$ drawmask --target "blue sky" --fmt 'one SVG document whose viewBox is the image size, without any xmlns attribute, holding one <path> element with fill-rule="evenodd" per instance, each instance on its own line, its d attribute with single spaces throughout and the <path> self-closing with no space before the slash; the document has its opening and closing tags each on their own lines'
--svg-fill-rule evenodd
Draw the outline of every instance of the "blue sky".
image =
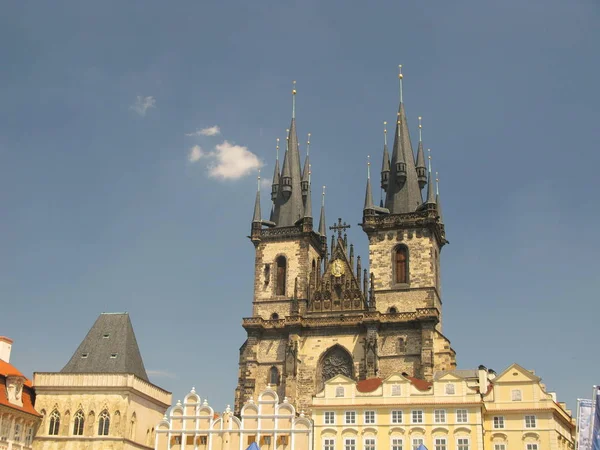
<svg viewBox="0 0 600 450">
<path fill-rule="evenodd" d="M 297 121 L 301 140 L 310 131 L 313 193 L 326 184 L 328 222 L 340 217 L 353 225 L 349 236 L 366 259 L 366 238 L 360 227 L 368 154 L 378 170 L 382 155 L 382 121 L 394 122 L 398 103 L 397 64 L 404 67 L 404 98 L 415 141 L 418 116 L 423 116 L 424 143 L 432 149 L 434 170 L 439 170 L 449 246 L 442 251 L 444 327 L 463 369 L 485 364 L 499 372 L 515 361 L 541 375 L 549 388 L 574 409 L 576 397 L 590 397 L 592 384 L 600 382 L 600 363 L 593 353 L 597 339 L 598 295 L 598 197 L 600 73 L 600 8 L 595 0 L 556 0 L 353 2 L 334 1 L 256 2 L 65 1 L 5 3 L 0 20 L 0 257 L 1 333 L 15 339 L 12 362 L 26 373 L 61 370 L 100 312 L 129 311 L 151 380 L 181 399 L 192 386 L 218 410 L 233 402 L 239 348 L 246 337 L 240 319 L 251 314 L 254 249 L 248 239 L 258 164 L 271 177 L 277 136 L 283 139 L 291 117 L 291 80 L 297 80 Z M 216 126 L 220 132 L 210 137 L 195 131 Z M 268 190 L 263 191 L 263 211 L 268 211 Z"/>
</svg>

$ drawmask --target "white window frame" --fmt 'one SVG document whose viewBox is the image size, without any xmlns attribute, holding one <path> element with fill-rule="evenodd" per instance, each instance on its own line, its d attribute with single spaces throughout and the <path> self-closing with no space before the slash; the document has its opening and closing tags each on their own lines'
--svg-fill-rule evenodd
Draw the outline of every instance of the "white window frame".
<svg viewBox="0 0 600 450">
<path fill-rule="evenodd" d="M 505 428 L 504 417 L 505 416 L 494 416 L 493 419 L 493 429 L 503 429 Z"/>
<path fill-rule="evenodd" d="M 357 416 L 356 411 L 345 411 L 344 414 L 344 425 L 357 425 L 356 414 Z M 354 420 L 352 423 L 348 422 L 348 414 L 353 414 Z"/>
<path fill-rule="evenodd" d="M 438 409 L 434 410 L 434 423 L 439 424 L 443 424 L 447 423 L 447 414 L 445 409 Z M 440 416 L 438 420 L 438 415 Z"/>
<path fill-rule="evenodd" d="M 323 447 L 322 445 L 323 450 L 335 450 L 335 438 L 327 437 L 328 438 L 323 438 Z"/>
<path fill-rule="evenodd" d="M 424 422 L 424 411 L 422 410 L 411 410 L 411 423 L 414 424 L 423 424 Z M 420 421 L 415 421 L 415 413 L 420 413 Z"/>
<path fill-rule="evenodd" d="M 17 443 L 22 441 L 22 424 L 18 422 L 15 422 L 13 429 L 13 441 Z"/>
<path fill-rule="evenodd" d="M 34 432 L 34 428 L 31 426 L 27 428 L 27 432 L 26 434 L 25 441 L 26 445 L 31 446 L 33 440 Z"/>
<path fill-rule="evenodd" d="M 367 425 L 371 425 L 376 424 L 376 412 L 373 410 L 365 410 L 363 416 L 364 424 Z M 372 421 L 368 421 L 367 418 L 369 416 L 373 416 L 368 419 L 371 420 L 372 418 Z"/>
<path fill-rule="evenodd" d="M 391 438 L 391 442 L 390 444 L 391 450 L 404 450 L 404 439 L 401 437 L 393 437 Z"/>
<path fill-rule="evenodd" d="M 470 438 L 463 436 L 456 438 L 456 449 L 459 450 L 470 450 L 471 448 L 470 442 Z M 466 449 L 459 447 L 459 445 L 465 445 L 463 442 L 463 444 L 459 444 L 459 440 L 460 442 L 461 440 L 466 441 L 466 447 L 467 445 Z"/>
<path fill-rule="evenodd" d="M 343 450 L 357 450 L 356 438 L 352 437 L 350 438 L 344 438 L 344 445 Z M 352 440 L 352 444 L 350 444 L 348 443 Z M 349 445 L 352 447 L 350 449 Z"/>
<path fill-rule="evenodd" d="M 494 450 L 506 450 L 506 444 L 504 443 L 494 443 Z"/>
<path fill-rule="evenodd" d="M 539 445 L 536 441 L 536 443 L 526 443 L 525 449 L 528 450 L 539 450 Z"/>
<path fill-rule="evenodd" d="M 335 411 L 325 411 L 324 413 L 324 417 L 323 421 L 325 425 L 335 425 L 336 419 L 336 415 Z"/>
<path fill-rule="evenodd" d="M 456 423 L 468 423 L 469 417 L 469 413 L 468 409 L 457 409 L 456 412 Z M 461 420 L 461 415 L 464 411 L 464 420 Z"/>
<path fill-rule="evenodd" d="M 524 420 L 524 425 L 526 429 L 533 429 L 537 428 L 537 419 L 536 415 L 525 415 Z"/>
<path fill-rule="evenodd" d="M 376 450 L 377 446 L 377 439 L 373 436 L 368 436 L 370 437 L 365 437 L 363 440 L 363 446 L 364 450 Z M 368 439 L 369 441 L 373 441 L 372 445 L 367 443 Z M 369 447 L 367 446 L 368 444 L 369 446 Z"/>
<path fill-rule="evenodd" d="M 444 437 L 434 437 L 433 440 L 433 446 L 434 450 L 448 450 L 448 439 L 445 435 Z M 442 442 L 438 443 L 438 441 L 442 441 L 443 439 L 443 444 Z"/>
<path fill-rule="evenodd" d="M 413 437 L 411 440 L 411 448 L 412 450 L 416 450 L 420 445 L 424 445 L 425 440 L 423 436 L 419 437 Z M 415 441 L 420 441 L 417 443 L 415 443 Z"/>
<path fill-rule="evenodd" d="M 393 410 L 390 412 L 391 422 L 393 424 L 402 424 L 403 422 L 404 415 L 402 410 Z"/>
</svg>

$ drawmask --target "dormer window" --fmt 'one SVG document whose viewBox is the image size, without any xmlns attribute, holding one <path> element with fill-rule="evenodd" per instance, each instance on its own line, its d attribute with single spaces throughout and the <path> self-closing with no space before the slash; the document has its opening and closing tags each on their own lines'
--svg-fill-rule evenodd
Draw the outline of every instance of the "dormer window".
<svg viewBox="0 0 600 450">
<path fill-rule="evenodd" d="M 82 359 L 84 359 L 88 357 L 89 355 L 89 353 L 82 353 L 81 356 Z"/>
<path fill-rule="evenodd" d="M 449 384 L 446 384 L 445 389 L 447 395 L 454 395 L 455 393 L 455 385 L 451 383 L 447 383 Z"/>
<path fill-rule="evenodd" d="M 344 397 L 344 387 L 342 386 L 338 386 L 336 387 L 335 396 L 338 397 Z"/>
<path fill-rule="evenodd" d="M 112 359 L 116 359 L 118 355 L 117 353 L 111 353 L 110 358 Z"/>
<path fill-rule="evenodd" d="M 103 333 L 103 339 L 107 339 L 111 336 L 110 335 L 109 333 L 105 333 L 104 335 Z"/>
<path fill-rule="evenodd" d="M 24 378 L 20 377 L 7 377 L 6 381 L 7 397 L 9 402 L 18 406 L 23 406 L 22 399 L 22 395 L 24 380 Z"/>
</svg>

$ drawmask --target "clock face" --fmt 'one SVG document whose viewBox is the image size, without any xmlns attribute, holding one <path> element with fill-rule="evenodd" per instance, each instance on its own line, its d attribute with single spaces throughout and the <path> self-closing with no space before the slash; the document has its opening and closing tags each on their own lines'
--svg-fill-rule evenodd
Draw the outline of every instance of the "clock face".
<svg viewBox="0 0 600 450">
<path fill-rule="evenodd" d="M 336 277 L 340 277 L 344 272 L 344 266 L 343 261 L 339 260 L 341 259 L 337 259 L 332 262 L 332 268 L 331 273 Z"/>
</svg>

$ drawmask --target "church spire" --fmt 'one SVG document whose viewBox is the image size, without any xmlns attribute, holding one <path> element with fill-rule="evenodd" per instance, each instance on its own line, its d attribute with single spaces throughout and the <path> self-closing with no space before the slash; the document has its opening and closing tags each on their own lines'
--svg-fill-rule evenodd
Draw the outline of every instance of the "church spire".
<svg viewBox="0 0 600 450">
<path fill-rule="evenodd" d="M 308 182 L 307 180 L 308 185 L 307 192 L 305 196 L 304 214 L 304 218 L 308 218 L 308 217 L 312 218 L 312 207 L 311 192 L 310 179 L 311 171 L 311 167 L 309 164 L 308 171 Z"/>
<path fill-rule="evenodd" d="M 389 180 L 389 185 L 386 191 L 386 201 L 385 205 L 391 214 L 397 214 L 413 212 L 420 206 L 422 200 L 418 182 L 414 156 L 407 122 L 405 109 L 402 96 L 402 83 L 403 77 L 400 65 L 399 81 L 400 79 L 400 102 L 399 106 L 396 131 L 391 163 L 391 170 Z"/>
<path fill-rule="evenodd" d="M 419 141 L 418 146 L 416 168 L 419 187 L 422 190 L 427 183 L 426 167 L 425 164 L 423 147 L 422 136 L 422 122 L 421 124 L 422 117 L 418 116 L 419 124 L 418 126 L 419 130 Z"/>
<path fill-rule="evenodd" d="M 326 239 L 327 235 L 326 229 L 325 210 L 325 186 L 323 186 L 322 193 L 321 211 L 320 214 L 319 228 L 318 229 L 321 236 Z"/>
<path fill-rule="evenodd" d="M 310 144 L 310 138 L 311 134 L 308 132 L 307 147 L 306 156 L 303 170 L 302 175 L 302 180 L 301 184 L 302 194 L 304 198 L 309 190 L 309 186 L 310 180 L 309 181 L 310 164 L 309 160 Z"/>
<path fill-rule="evenodd" d="M 439 191 L 439 175 L 437 171 L 436 174 L 436 195 L 435 199 L 437 207 L 438 215 L 440 224 L 444 223 L 441 203 Z"/>
<path fill-rule="evenodd" d="M 260 202 L 260 179 L 261 181 L 260 172 L 260 168 L 258 172 L 257 183 L 257 190 L 255 202 L 254 212 L 253 219 L 253 223 L 260 223 L 262 220 Z"/>
<path fill-rule="evenodd" d="M 370 156 L 368 156 L 367 169 L 367 180 L 365 196 L 364 211 L 364 215 L 370 215 L 374 214 L 374 206 L 373 202 L 371 185 L 370 176 Z"/>
<path fill-rule="evenodd" d="M 271 198 L 273 202 L 276 200 L 279 191 L 280 177 L 279 154 L 279 143 L 280 139 L 277 137 L 276 154 L 276 160 L 274 172 L 273 176 L 272 187 Z"/>
<path fill-rule="evenodd" d="M 430 155 L 431 150 L 429 148 L 428 150 L 428 173 L 427 194 L 427 198 L 426 203 L 431 204 L 436 204 L 435 191 L 433 182 L 433 178 L 431 166 L 431 153 Z"/>
<path fill-rule="evenodd" d="M 387 122 L 384 121 L 384 141 L 383 158 L 381 174 L 381 188 L 386 191 L 389 184 L 390 165 L 390 161 L 387 143 Z"/>
</svg>

